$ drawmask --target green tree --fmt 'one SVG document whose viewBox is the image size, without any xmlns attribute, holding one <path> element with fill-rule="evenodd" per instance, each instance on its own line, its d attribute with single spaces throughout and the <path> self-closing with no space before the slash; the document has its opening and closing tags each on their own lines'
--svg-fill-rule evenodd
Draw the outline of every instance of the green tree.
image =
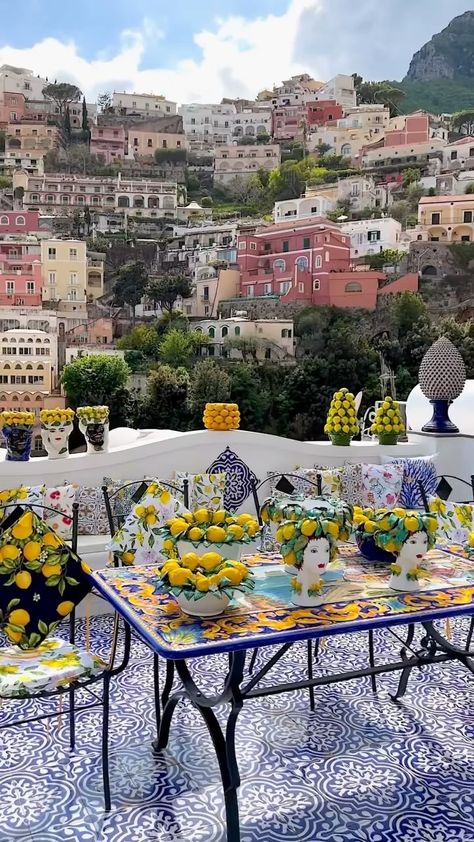
<svg viewBox="0 0 474 842">
<path fill-rule="evenodd" d="M 281 167 L 274 170 L 270 173 L 269 182 L 269 188 L 271 195 L 273 201 L 281 201 L 289 199 L 299 198 L 304 190 L 305 186 L 305 180 L 298 165 L 292 162 L 283 163 Z"/>
<path fill-rule="evenodd" d="M 228 350 L 236 350 L 240 352 L 244 361 L 250 360 L 257 361 L 257 352 L 263 346 L 257 337 L 249 336 L 241 336 L 239 337 L 226 337 L 224 341 L 224 347 Z"/>
<path fill-rule="evenodd" d="M 154 328 L 147 325 L 137 325 L 126 334 L 118 340 L 117 345 L 118 349 L 138 351 L 147 357 L 157 360 L 159 356 L 160 346 L 160 338 L 157 332 Z"/>
<path fill-rule="evenodd" d="M 119 270 L 114 287 L 114 297 L 115 303 L 121 306 L 128 304 L 132 310 L 132 322 L 134 325 L 136 307 L 141 301 L 144 295 L 148 280 L 148 275 L 145 264 L 141 259 L 136 261 L 127 263 Z"/>
<path fill-rule="evenodd" d="M 160 343 L 160 358 L 162 362 L 177 367 L 186 367 L 190 365 L 191 360 L 195 353 L 195 345 L 190 332 L 185 332 L 178 329 L 170 329 L 164 336 Z"/>
<path fill-rule="evenodd" d="M 384 265 L 392 265 L 396 266 L 400 263 L 404 256 L 404 253 L 395 249 L 385 249 L 378 253 L 372 255 L 368 255 L 366 259 L 371 269 L 382 269 Z"/>
<path fill-rule="evenodd" d="M 214 360 L 207 359 L 199 362 L 193 367 L 189 396 L 189 404 L 192 416 L 193 422 L 200 425 L 202 422 L 202 416 L 206 402 L 225 402 L 230 399 L 231 389 L 231 380 L 226 370 Z"/>
<path fill-rule="evenodd" d="M 421 173 L 419 168 L 413 167 L 415 168 L 409 168 L 403 171 L 403 187 L 406 188 L 414 183 L 416 184 L 420 179 Z"/>
<path fill-rule="evenodd" d="M 184 430 L 188 428 L 189 415 L 188 406 L 189 376 L 186 370 L 182 368 L 173 368 L 168 365 L 159 364 L 149 375 L 147 381 L 147 395 L 143 403 L 141 418 L 137 419 L 140 426 L 179 430 Z"/>
<path fill-rule="evenodd" d="M 402 340 L 420 319 L 427 319 L 428 313 L 426 305 L 420 294 L 406 291 L 396 296 L 394 303 L 395 314 L 397 326 L 398 335 Z"/>
<path fill-rule="evenodd" d="M 451 118 L 451 124 L 453 131 L 468 135 L 472 135 L 474 132 L 474 110 L 465 110 L 454 113 Z"/>
<path fill-rule="evenodd" d="M 82 130 L 84 139 L 88 142 L 90 134 L 89 127 L 89 122 L 87 108 L 86 100 L 84 95 L 82 103 Z"/>
<path fill-rule="evenodd" d="M 99 110 L 103 113 L 107 113 L 112 107 L 112 95 L 108 92 L 104 92 L 98 96 L 97 101 L 97 105 Z"/>
<path fill-rule="evenodd" d="M 67 106 L 64 113 L 63 123 L 62 130 L 62 134 L 64 146 L 68 147 L 71 143 L 72 133 L 71 123 L 70 112 L 69 106 Z"/>
<path fill-rule="evenodd" d="M 155 277 L 150 279 L 146 287 L 145 293 L 148 299 L 160 307 L 162 311 L 171 313 L 178 298 L 188 298 L 192 295 L 193 285 L 191 281 L 188 277 L 181 275 L 168 273 L 159 277 Z"/>
<path fill-rule="evenodd" d="M 473 182 L 467 186 L 465 190 L 465 194 L 470 194 L 474 193 L 474 182 Z"/>
<path fill-rule="evenodd" d="M 71 404 L 75 407 L 82 405 L 108 405 L 117 393 L 124 389 L 130 372 L 128 367 L 121 357 L 100 354 L 80 357 L 65 365 L 60 378 L 65 392 Z"/>
<path fill-rule="evenodd" d="M 239 405 L 243 426 L 248 430 L 262 431 L 268 428 L 269 421 L 272 405 L 272 396 L 267 385 L 261 377 L 261 368 L 250 364 L 241 363 L 230 366 L 229 373 L 231 380 L 231 400 Z"/>
<path fill-rule="evenodd" d="M 82 94 L 81 90 L 75 85 L 68 83 L 50 83 L 42 89 L 43 96 L 54 103 L 58 109 L 59 117 L 64 117 L 67 108 L 73 103 L 79 101 Z"/>
<path fill-rule="evenodd" d="M 356 90 L 358 104 L 366 103 L 369 104 L 382 104 L 389 108 L 391 117 L 397 116 L 400 112 L 401 105 L 405 94 L 403 90 L 397 87 L 391 82 L 387 80 L 377 82 L 361 81 Z"/>
</svg>

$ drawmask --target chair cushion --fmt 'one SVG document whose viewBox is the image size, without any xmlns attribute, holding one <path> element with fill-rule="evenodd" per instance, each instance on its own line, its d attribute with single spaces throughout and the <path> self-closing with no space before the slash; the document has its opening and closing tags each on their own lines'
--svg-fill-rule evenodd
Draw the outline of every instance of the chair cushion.
<svg viewBox="0 0 474 842">
<path fill-rule="evenodd" d="M 423 501 L 418 483 L 421 482 L 427 496 L 435 494 L 438 482 L 437 478 L 435 462 L 435 457 L 431 456 L 425 457 L 403 458 L 392 457 L 388 456 L 386 461 L 403 466 L 404 472 L 404 476 L 399 501 L 399 505 L 405 508 L 414 509 L 423 507 Z"/>
<path fill-rule="evenodd" d="M 214 510 L 222 509 L 224 504 L 224 496 L 226 477 L 225 472 L 217 473 L 192 474 L 185 472 L 175 472 L 175 481 L 181 485 L 186 478 L 189 482 L 189 507 L 193 510 L 201 508 L 206 508 Z"/>
<path fill-rule="evenodd" d="M 105 662 L 97 656 L 59 638 L 52 637 L 33 649 L 25 651 L 15 646 L 0 648 L 0 698 L 23 697 L 31 696 L 46 691 L 50 692 L 73 681 L 90 678 L 103 672 L 106 667 Z"/>
<path fill-rule="evenodd" d="M 363 499 L 362 464 L 345 464 L 342 469 L 341 488 L 341 498 L 350 505 L 360 505 Z"/>
<path fill-rule="evenodd" d="M 399 500 L 404 476 L 404 467 L 396 463 L 389 463 L 385 464 L 362 464 L 363 504 L 375 508 L 392 508 L 396 506 Z"/>
<path fill-rule="evenodd" d="M 43 517 L 43 510 L 42 506 L 44 501 L 45 485 L 40 485 L 36 486 L 23 486 L 13 489 L 5 489 L 0 492 L 0 521 L 4 516 L 8 516 L 13 510 L 12 508 L 2 509 L 2 503 L 10 505 L 14 503 L 31 505 L 35 507 L 35 511 L 39 517 Z"/>
<path fill-rule="evenodd" d="M 464 544 L 468 539 L 470 534 L 474 528 L 474 504 L 464 504 L 447 502 L 434 495 L 428 498 L 430 512 L 435 513 L 438 521 L 437 543 L 455 543 Z"/>
<path fill-rule="evenodd" d="M 0 629 L 12 643 L 18 644 L 22 649 L 35 649 L 92 589 L 92 581 L 88 575 L 90 568 L 33 512 L 20 509 L 13 511 L 3 524 L 3 529 L 0 533 Z"/>
<path fill-rule="evenodd" d="M 56 510 L 57 514 L 50 511 L 45 511 L 45 523 L 61 537 L 67 540 L 72 537 L 73 507 L 78 489 L 78 486 L 74 484 L 67 484 L 60 486 L 46 489 L 44 496 L 44 505 Z"/>
<path fill-rule="evenodd" d="M 80 535 L 86 535 L 109 534 L 109 527 L 105 505 L 104 496 L 101 487 L 90 487 L 82 486 L 77 491 L 76 500 L 79 504 L 78 521 L 78 531 Z"/>
</svg>

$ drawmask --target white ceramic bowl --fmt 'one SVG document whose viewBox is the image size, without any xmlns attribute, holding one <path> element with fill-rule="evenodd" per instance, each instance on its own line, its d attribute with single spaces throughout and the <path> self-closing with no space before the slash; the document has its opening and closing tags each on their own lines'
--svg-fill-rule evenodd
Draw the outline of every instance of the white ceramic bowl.
<svg viewBox="0 0 474 842">
<path fill-rule="evenodd" d="M 228 595 L 222 592 L 217 594 L 213 593 L 207 593 L 198 600 L 188 598 L 183 591 L 179 596 L 175 597 L 178 604 L 182 611 L 192 616 L 205 618 L 218 616 L 224 612 L 230 603 L 230 599 Z"/>
</svg>

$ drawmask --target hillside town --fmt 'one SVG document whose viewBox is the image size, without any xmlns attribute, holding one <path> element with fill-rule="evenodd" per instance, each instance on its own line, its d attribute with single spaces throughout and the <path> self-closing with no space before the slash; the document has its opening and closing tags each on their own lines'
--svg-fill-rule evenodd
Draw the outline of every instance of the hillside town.
<svg viewBox="0 0 474 842">
<path fill-rule="evenodd" d="M 330 306 L 373 312 L 393 294 L 423 292 L 446 275 L 462 274 L 453 257 L 453 246 L 474 242 L 474 143 L 470 122 L 420 110 L 403 115 L 384 87 L 362 82 L 354 73 L 319 82 L 304 72 L 257 94 L 254 100 L 224 98 L 221 103 L 175 103 L 161 94 L 106 92 L 89 104 L 76 86 L 39 77 L 33 70 L 5 65 L 0 68 L 0 242 L 1 408 L 44 408 L 63 401 L 59 380 L 65 363 L 89 354 L 127 355 L 126 337 L 133 325 L 154 323 L 166 311 L 182 315 L 204 339 L 197 349 L 198 356 L 242 359 L 250 347 L 254 358 L 292 364 L 298 355 L 293 319 L 302 308 Z M 130 387 L 144 388 L 146 369 L 131 377 Z M 123 281 L 124 266 L 136 280 Z M 168 296 L 158 289 L 168 284 Z"/>
</svg>

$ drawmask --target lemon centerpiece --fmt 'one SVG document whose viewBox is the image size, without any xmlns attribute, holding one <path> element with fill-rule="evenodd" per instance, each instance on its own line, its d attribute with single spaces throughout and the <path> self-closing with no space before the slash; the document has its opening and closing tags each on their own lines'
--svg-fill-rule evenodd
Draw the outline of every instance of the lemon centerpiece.
<svg viewBox="0 0 474 842">
<path fill-rule="evenodd" d="M 386 396 L 383 401 L 376 411 L 374 421 L 371 427 L 371 432 L 378 437 L 379 443 L 383 445 L 392 445 L 397 443 L 399 435 L 404 433 L 405 429 L 400 410 L 399 403 L 390 396 Z"/>
<path fill-rule="evenodd" d="M 357 419 L 357 412 L 354 395 L 345 387 L 335 393 L 331 402 L 324 431 L 329 437 L 334 445 L 349 446 L 353 436 L 357 435 L 359 431 L 359 427 Z"/>
<path fill-rule="evenodd" d="M 73 409 L 58 408 L 51 409 L 43 409 L 40 413 L 42 436 L 43 443 L 50 459 L 65 458 L 68 456 L 68 439 L 73 427 L 73 421 L 75 414 Z"/>
<path fill-rule="evenodd" d="M 175 544 L 180 557 L 189 552 L 199 548 L 217 552 L 231 552 L 234 558 L 240 558 L 242 547 L 252 542 L 258 536 L 260 528 L 258 522 L 252 515 L 244 513 L 238 515 L 234 515 L 223 509 L 215 511 L 203 508 L 190 512 L 185 512 L 167 521 L 166 525 L 160 530 L 161 536 L 167 541 L 171 539 Z M 165 543 L 164 547 L 169 547 L 169 543 Z"/>
<path fill-rule="evenodd" d="M 225 431 L 238 429 L 240 425 L 240 412 L 237 404 L 233 403 L 206 403 L 203 418 L 205 428 L 211 430 Z"/>
<path fill-rule="evenodd" d="M 35 417 L 33 412 L 25 411 L 4 411 L 0 413 L 0 426 L 5 439 L 7 452 L 6 461 L 28 461 L 30 456 L 34 423 Z"/>
<path fill-rule="evenodd" d="M 224 611 L 233 597 L 235 591 L 251 591 L 254 586 L 253 576 L 247 567 L 238 560 L 229 560 L 216 551 L 208 551 L 201 555 L 193 551 L 184 554 L 180 559 L 168 560 L 160 570 L 161 582 L 174 597 L 183 611 L 193 616 L 204 617 L 216 616 Z"/>
</svg>

